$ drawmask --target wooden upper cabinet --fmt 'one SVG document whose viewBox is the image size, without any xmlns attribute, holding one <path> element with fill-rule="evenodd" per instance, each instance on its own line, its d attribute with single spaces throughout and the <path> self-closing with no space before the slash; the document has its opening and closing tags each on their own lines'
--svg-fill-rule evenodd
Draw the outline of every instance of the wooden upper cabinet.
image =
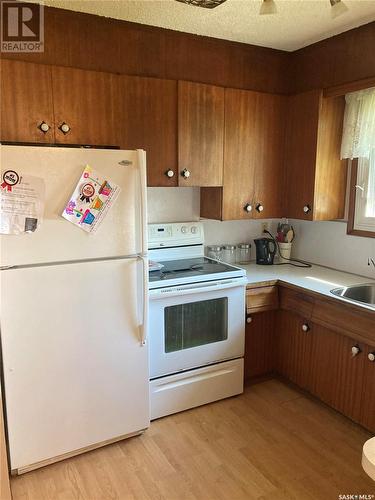
<svg viewBox="0 0 375 500">
<path fill-rule="evenodd" d="M 250 91 L 231 89 L 225 89 L 224 173 L 223 188 L 219 189 L 208 188 L 201 191 L 201 216 L 211 218 L 226 220 L 255 218 L 278 217 L 282 215 L 283 156 L 284 152 L 284 127 L 286 103 L 286 97 Z"/>
<path fill-rule="evenodd" d="M 121 121 L 120 126 L 120 146 L 125 149 L 135 149 L 140 148 L 146 150 L 147 160 L 147 185 L 152 186 L 177 186 L 178 182 L 177 155 L 177 81 L 127 76 L 120 76 Z"/>
<path fill-rule="evenodd" d="M 115 115 L 118 110 L 118 80 L 116 75 L 105 73 L 62 67 L 52 66 L 52 75 L 53 97 L 54 104 L 56 144 L 72 144 L 106 146 L 115 146 L 119 145 L 118 136 L 119 121 Z"/>
<path fill-rule="evenodd" d="M 0 126 L 0 140 L 14 142 L 52 143 L 55 141 L 54 132 L 53 104 L 52 93 L 51 67 L 43 65 L 1 59 L 0 63 L 1 81 L 0 106 L 1 119 Z M 44 132 L 40 128 L 43 123 Z"/>
<path fill-rule="evenodd" d="M 289 97 L 287 119 L 287 133 L 285 153 L 285 198 L 284 215 L 293 218 L 311 220 L 327 220 L 340 218 L 344 216 L 346 181 L 347 170 L 345 161 L 340 160 L 340 150 L 345 102 L 343 97 L 324 98 L 320 90 L 314 90 Z"/>
<path fill-rule="evenodd" d="M 224 129 L 224 88 L 203 84 L 180 81 L 178 85 L 178 152 L 179 186 L 221 186 L 223 182 L 223 151 Z"/>
</svg>

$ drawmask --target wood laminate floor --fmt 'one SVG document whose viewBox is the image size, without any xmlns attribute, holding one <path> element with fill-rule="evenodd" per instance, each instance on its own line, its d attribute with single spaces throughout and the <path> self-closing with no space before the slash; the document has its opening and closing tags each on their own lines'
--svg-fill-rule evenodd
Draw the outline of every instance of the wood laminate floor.
<svg viewBox="0 0 375 500">
<path fill-rule="evenodd" d="M 338 500 L 340 494 L 375 495 L 375 484 L 361 469 L 361 446 L 370 436 L 366 431 L 339 414 L 276 380 L 270 380 L 247 388 L 242 395 L 155 421 L 147 432 L 140 437 L 129 439 L 12 479 L 13 500 L 126 500 L 130 499 L 143 500 L 238 500 L 242 499 L 275 500 Z"/>
</svg>

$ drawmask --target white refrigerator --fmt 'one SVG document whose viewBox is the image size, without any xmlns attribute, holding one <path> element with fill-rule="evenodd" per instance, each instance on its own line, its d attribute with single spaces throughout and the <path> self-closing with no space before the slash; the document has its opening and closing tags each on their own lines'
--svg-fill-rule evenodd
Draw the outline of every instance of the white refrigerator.
<svg viewBox="0 0 375 500">
<path fill-rule="evenodd" d="M 148 350 L 146 346 L 148 289 L 145 152 L 97 149 L 24 146 L 0 146 L 1 171 L 13 170 L 22 174 L 43 178 L 45 182 L 45 202 L 44 219 L 40 227 L 32 234 L 0 235 L 0 269 L 1 293 L 0 318 L 4 399 L 10 455 L 10 465 L 13 473 L 21 473 L 80 452 L 140 433 L 149 426 L 149 393 Z M 122 190 L 95 234 L 89 234 L 60 216 L 86 164 L 118 185 Z"/>
</svg>

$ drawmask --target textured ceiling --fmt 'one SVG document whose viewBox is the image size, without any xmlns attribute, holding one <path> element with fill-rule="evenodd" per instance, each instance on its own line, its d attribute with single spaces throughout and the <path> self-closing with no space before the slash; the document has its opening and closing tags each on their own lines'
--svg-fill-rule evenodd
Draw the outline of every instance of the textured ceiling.
<svg viewBox="0 0 375 500">
<path fill-rule="evenodd" d="M 258 16 L 261 0 L 229 0 L 214 9 L 205 9 L 188 5 L 172 0 L 44 0 L 45 5 L 83 12 L 191 33 L 291 51 L 375 20 L 375 0 L 344 0 L 349 10 L 338 18 L 331 20 L 329 0 L 276 0 L 278 11 L 276 15 Z"/>
</svg>

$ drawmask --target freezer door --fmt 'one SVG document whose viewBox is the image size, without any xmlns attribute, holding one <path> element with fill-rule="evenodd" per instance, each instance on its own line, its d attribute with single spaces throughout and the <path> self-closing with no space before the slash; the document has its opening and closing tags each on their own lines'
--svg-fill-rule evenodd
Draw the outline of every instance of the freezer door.
<svg viewBox="0 0 375 500">
<path fill-rule="evenodd" d="M 45 179 L 46 199 L 44 220 L 40 228 L 34 234 L 10 235 L 0 235 L 0 266 L 24 265 L 116 256 L 130 255 L 142 252 L 142 208 L 145 214 L 145 203 L 141 203 L 145 196 L 145 188 L 141 184 L 142 172 L 145 168 L 145 152 L 75 148 L 10 146 L 0 146 L 0 162 L 2 170 L 9 169 L 15 170 L 22 175 L 32 175 Z M 89 165 L 100 174 L 116 183 L 121 189 L 119 196 L 109 211 L 95 234 L 88 234 L 60 216 L 69 199 L 86 165 Z"/>
<path fill-rule="evenodd" d="M 8 425 L 11 468 L 16 469 L 148 428 L 149 423 L 149 399 L 148 348 L 141 345 L 141 335 L 139 327 L 141 322 L 142 264 L 135 259 L 94 262 L 4 271 L 0 272 L 1 282 L 1 337 L 3 354 L 6 412 Z"/>
</svg>

